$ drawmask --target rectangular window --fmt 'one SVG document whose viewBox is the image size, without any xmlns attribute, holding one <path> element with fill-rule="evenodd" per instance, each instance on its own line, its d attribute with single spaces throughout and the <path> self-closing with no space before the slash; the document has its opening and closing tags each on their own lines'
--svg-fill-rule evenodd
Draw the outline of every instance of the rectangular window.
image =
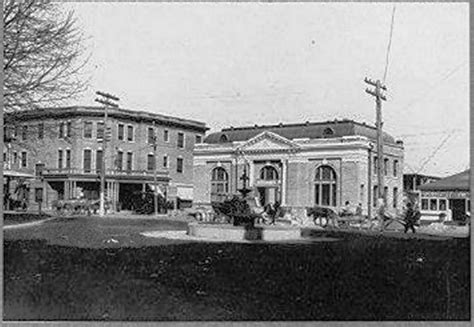
<svg viewBox="0 0 474 327">
<path fill-rule="evenodd" d="M 116 167 L 118 171 L 119 169 L 119 171 L 123 170 L 123 153 L 122 151 L 118 151 L 117 154 L 116 163 Z"/>
<path fill-rule="evenodd" d="M 127 171 L 131 171 L 132 169 L 132 162 L 133 156 L 132 152 L 127 152 L 127 163 L 126 167 Z"/>
<path fill-rule="evenodd" d="M 168 130 L 164 130 L 164 140 L 165 142 L 169 142 L 169 132 Z"/>
<path fill-rule="evenodd" d="M 62 169 L 63 167 L 63 150 L 58 150 L 58 169 Z"/>
<path fill-rule="evenodd" d="M 376 184 L 373 188 L 373 205 L 375 208 L 377 204 L 378 194 L 378 187 Z"/>
<path fill-rule="evenodd" d="M 3 154 L 3 162 L 6 163 L 7 161 L 7 154 L 5 151 Z"/>
<path fill-rule="evenodd" d="M 469 214 L 470 212 L 470 199 L 467 199 L 466 202 L 466 210 Z"/>
<path fill-rule="evenodd" d="M 18 159 L 18 154 L 17 152 L 13 152 L 13 164 L 16 165 L 17 165 Z"/>
<path fill-rule="evenodd" d="M 379 158 L 375 157 L 373 159 L 373 170 L 375 175 L 377 175 L 378 171 L 378 159 Z"/>
<path fill-rule="evenodd" d="M 202 136 L 200 135 L 196 135 L 195 142 L 197 144 L 203 143 L 202 142 Z"/>
<path fill-rule="evenodd" d="M 92 134 L 93 124 L 92 122 L 84 122 L 84 138 L 92 138 Z"/>
<path fill-rule="evenodd" d="M 147 170 L 150 171 L 154 171 L 155 167 L 155 158 L 153 154 L 148 154 L 147 159 Z"/>
<path fill-rule="evenodd" d="M 163 157 L 163 168 L 168 168 L 168 156 L 166 155 L 164 156 Z"/>
<path fill-rule="evenodd" d="M 442 211 L 446 211 L 447 207 L 446 204 L 446 199 L 439 199 L 439 210 Z"/>
<path fill-rule="evenodd" d="M 432 211 L 436 211 L 437 209 L 437 199 L 430 199 L 430 210 Z"/>
<path fill-rule="evenodd" d="M 97 125 L 97 131 L 96 138 L 102 140 L 103 140 L 104 136 L 104 122 L 98 122 Z"/>
<path fill-rule="evenodd" d="M 397 208 L 398 202 L 398 188 L 396 187 L 394 188 L 393 189 L 393 207 L 396 208 Z"/>
<path fill-rule="evenodd" d="M 118 140 L 124 140 L 124 125 L 122 124 L 118 124 Z"/>
<path fill-rule="evenodd" d="M 386 203 L 387 205 L 388 200 L 387 202 L 388 198 L 388 187 L 386 186 L 385 185 L 383 195 L 384 203 Z"/>
<path fill-rule="evenodd" d="M 38 126 L 38 137 L 39 139 L 43 139 L 44 135 L 44 123 L 40 123 Z"/>
<path fill-rule="evenodd" d="M 394 160 L 393 167 L 393 176 L 396 177 L 397 177 L 398 173 L 398 164 L 399 164 L 398 160 Z"/>
<path fill-rule="evenodd" d="M 97 150 L 96 153 L 96 172 L 99 173 L 102 171 L 102 165 L 103 155 L 103 151 L 101 150 Z"/>
<path fill-rule="evenodd" d="M 68 121 L 66 127 L 66 137 L 71 137 L 72 135 L 72 122 L 70 121 Z"/>
<path fill-rule="evenodd" d="M 43 163 L 37 163 L 35 166 L 35 175 L 39 177 L 40 176 L 42 175 L 43 170 L 45 166 L 45 164 Z"/>
<path fill-rule="evenodd" d="M 178 132 L 177 137 L 177 147 L 180 148 L 184 148 L 184 133 L 182 133 Z"/>
<path fill-rule="evenodd" d="M 421 201 L 421 209 L 424 210 L 428 210 L 428 199 L 424 198 Z"/>
<path fill-rule="evenodd" d="M 148 129 L 148 143 L 150 144 L 154 144 L 155 142 L 155 137 L 154 128 L 150 127 Z"/>
<path fill-rule="evenodd" d="M 129 125 L 127 128 L 128 133 L 127 138 L 128 141 L 133 141 L 134 138 L 133 135 L 134 130 L 132 125 Z"/>
<path fill-rule="evenodd" d="M 177 173 L 182 173 L 183 171 L 183 158 L 177 158 Z"/>
<path fill-rule="evenodd" d="M 61 122 L 59 123 L 58 138 L 63 138 L 64 136 L 64 122 Z"/>
<path fill-rule="evenodd" d="M 23 151 L 22 153 L 21 151 L 21 167 L 23 168 L 27 168 L 27 152 Z"/>
<path fill-rule="evenodd" d="M 22 140 L 26 140 L 27 138 L 28 130 L 28 126 L 26 125 L 25 124 L 22 128 Z"/>
<path fill-rule="evenodd" d="M 328 184 L 323 184 L 321 185 L 322 187 L 321 193 L 322 197 L 322 203 L 320 203 L 324 206 L 329 206 L 330 204 L 330 185 Z"/>
<path fill-rule="evenodd" d="M 20 125 L 19 127 L 18 125 L 14 127 L 14 132 L 13 134 L 14 138 L 18 138 L 20 134 Z"/>
<path fill-rule="evenodd" d="M 385 158 L 387 159 L 384 159 L 384 168 L 383 166 L 384 171 L 384 175 L 386 176 L 388 175 L 389 167 L 389 159 Z"/>
<path fill-rule="evenodd" d="M 85 173 L 90 173 L 91 171 L 91 156 L 92 152 L 90 149 L 86 149 L 85 151 L 84 149 L 83 167 Z"/>
<path fill-rule="evenodd" d="M 71 151 L 72 150 L 68 149 L 66 151 L 66 168 L 71 168 Z"/>
</svg>

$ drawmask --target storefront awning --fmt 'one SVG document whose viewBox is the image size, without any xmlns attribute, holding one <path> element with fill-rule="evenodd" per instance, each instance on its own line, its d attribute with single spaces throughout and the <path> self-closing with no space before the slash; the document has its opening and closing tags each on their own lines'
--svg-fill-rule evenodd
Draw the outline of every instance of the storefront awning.
<svg viewBox="0 0 474 327">
<path fill-rule="evenodd" d="M 178 197 L 182 200 L 193 200 L 193 188 L 191 187 L 178 187 L 177 190 L 177 197 Z"/>
<path fill-rule="evenodd" d="M 35 175 L 30 174 L 19 171 L 14 170 L 4 169 L 3 172 L 3 176 L 5 177 L 24 178 L 29 178 L 34 179 L 35 177 Z"/>
</svg>

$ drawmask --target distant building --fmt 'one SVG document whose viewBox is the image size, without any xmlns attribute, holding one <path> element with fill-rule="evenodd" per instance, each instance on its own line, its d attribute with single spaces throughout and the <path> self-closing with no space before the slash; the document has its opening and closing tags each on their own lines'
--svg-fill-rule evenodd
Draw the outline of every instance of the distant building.
<svg viewBox="0 0 474 327">
<path fill-rule="evenodd" d="M 422 185 L 418 188 L 420 191 L 420 196 L 422 219 L 431 220 L 438 220 L 441 214 L 445 214 L 447 219 L 447 220 L 462 221 L 466 219 L 466 217 L 470 216 L 470 186 L 469 182 L 470 178 L 470 170 L 467 170 L 460 173 L 429 183 Z"/>
<path fill-rule="evenodd" d="M 424 184 L 436 181 L 442 178 L 439 177 L 431 176 L 414 173 L 410 173 L 412 174 L 404 174 L 403 177 L 403 187 L 404 191 L 409 192 L 413 192 L 418 190 L 419 186 L 423 185 Z"/>
<path fill-rule="evenodd" d="M 108 109 L 108 131 L 104 127 L 104 108 L 76 106 L 73 107 L 40 109 L 5 115 L 5 137 L 10 140 L 4 150 L 4 165 L 6 169 L 36 176 L 36 178 L 21 181 L 22 193 L 15 195 L 28 203 L 28 207 L 34 209 L 37 205 L 38 198 L 42 197 L 43 208 L 49 208 L 54 200 L 75 198 L 81 196 L 91 199 L 98 199 L 99 193 L 101 162 L 105 159 L 107 196 L 114 204 L 114 209 L 119 203 L 124 210 L 131 209 L 129 195 L 134 192 L 153 189 L 154 171 L 156 167 L 160 192 L 170 200 L 181 199 L 187 201 L 192 200 L 193 174 L 193 150 L 196 143 L 200 143 L 207 128 L 204 123 L 146 112 L 121 109 Z M 6 192 L 13 196 L 19 188 L 13 181 Z M 156 135 L 158 157 L 154 158 L 153 139 Z M 103 151 L 103 138 L 108 138 L 106 152 Z"/>
<path fill-rule="evenodd" d="M 237 193 L 243 186 L 242 176 L 245 170 L 248 176 L 248 185 L 252 191 L 251 196 L 255 197 L 262 205 L 278 201 L 283 207 L 300 208 L 316 205 L 338 208 L 348 201 L 353 205 L 361 203 L 365 214 L 372 210 L 376 202 L 377 186 L 377 165 L 383 164 L 385 179 L 384 193 L 390 211 L 401 209 L 403 190 L 403 171 L 404 148 L 402 141 L 396 141 L 388 134 L 384 134 L 384 162 L 380 163 L 376 155 L 376 131 L 375 127 L 349 120 L 294 124 L 285 124 L 247 127 L 227 128 L 207 136 L 202 144 L 197 145 L 194 152 L 194 200 L 196 204 L 209 204 L 213 201 L 220 201 Z"/>
</svg>

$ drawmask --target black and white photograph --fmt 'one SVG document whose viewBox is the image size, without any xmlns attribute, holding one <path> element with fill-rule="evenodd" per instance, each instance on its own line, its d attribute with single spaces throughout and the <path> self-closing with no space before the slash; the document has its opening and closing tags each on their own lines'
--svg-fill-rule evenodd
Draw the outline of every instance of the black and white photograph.
<svg viewBox="0 0 474 327">
<path fill-rule="evenodd" d="M 434 322 L 471 324 L 470 156 L 470 8 L 468 2 L 100 2 L 60 2 L 48 0 L 3 0 L 3 61 L 2 156 L 0 199 L 3 224 L 3 322 L 75 323 L 212 322 L 324 322 Z"/>
</svg>

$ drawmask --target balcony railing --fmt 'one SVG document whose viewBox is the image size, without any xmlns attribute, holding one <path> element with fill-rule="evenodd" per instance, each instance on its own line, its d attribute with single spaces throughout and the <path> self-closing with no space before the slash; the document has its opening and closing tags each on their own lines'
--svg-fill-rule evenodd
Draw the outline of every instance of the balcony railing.
<svg viewBox="0 0 474 327">
<path fill-rule="evenodd" d="M 88 170 L 73 168 L 43 168 L 43 176 L 54 175 L 91 175 L 91 176 L 100 174 L 100 170 Z M 154 176 L 154 171 L 142 170 L 126 170 L 110 169 L 106 169 L 106 175 L 121 176 L 131 176 L 129 175 L 138 176 Z M 170 173 L 167 171 L 157 171 L 157 176 L 166 176 Z"/>
</svg>

